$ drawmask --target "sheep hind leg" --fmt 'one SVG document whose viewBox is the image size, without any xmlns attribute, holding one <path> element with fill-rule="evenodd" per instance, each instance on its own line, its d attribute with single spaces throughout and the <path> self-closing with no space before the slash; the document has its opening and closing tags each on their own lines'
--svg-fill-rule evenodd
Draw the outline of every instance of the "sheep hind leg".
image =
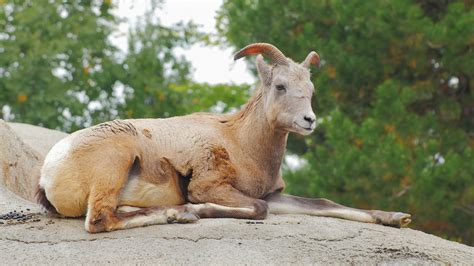
<svg viewBox="0 0 474 266">
<path fill-rule="evenodd" d="M 101 209 L 100 213 L 86 217 L 86 230 L 91 233 L 95 233 L 111 231 L 153 225 L 175 223 L 193 223 L 200 219 L 197 215 L 187 209 L 185 205 L 179 206 L 166 206 L 142 208 L 138 208 L 138 210 L 130 211 L 124 211 L 124 209 L 113 210 L 109 208 L 105 208 Z M 93 219 L 89 218 L 91 217 L 96 217 Z"/>
<path fill-rule="evenodd" d="M 128 178 L 128 170 L 133 161 L 131 160 L 121 166 L 111 169 L 109 168 L 101 173 L 97 169 L 96 176 L 103 176 L 100 181 L 95 183 L 89 195 L 85 225 L 86 230 L 91 233 L 105 232 L 157 224 L 163 224 L 175 222 L 182 223 L 190 223 L 198 220 L 198 217 L 187 210 L 185 206 L 165 206 L 144 208 L 137 210 L 122 212 L 118 211 L 119 201 L 121 191 Z"/>
<path fill-rule="evenodd" d="M 200 217 L 196 219 L 205 218 L 225 218 L 248 219 L 264 219 L 266 215 L 266 205 L 265 201 L 260 200 L 256 200 L 256 204 L 239 207 L 233 207 L 212 203 L 188 203 L 178 207 L 185 208 L 186 211 L 180 215 L 180 219 L 184 219 L 186 223 L 186 218 Z M 128 215 L 127 213 L 136 213 L 144 212 L 144 208 L 129 206 L 120 206 L 117 210 L 118 214 Z M 190 221 L 194 223 L 194 220 Z M 183 222 L 178 221 L 179 223 Z"/>
<path fill-rule="evenodd" d="M 388 212 L 377 210 L 365 210 L 352 208 L 344 206 L 323 198 L 306 198 L 282 194 L 277 192 L 270 195 L 265 198 L 268 204 L 270 213 L 275 214 L 304 214 L 318 216 L 332 217 L 345 219 L 355 221 L 381 224 L 398 228 L 407 226 L 411 221 L 411 215 L 399 212 Z"/>
</svg>

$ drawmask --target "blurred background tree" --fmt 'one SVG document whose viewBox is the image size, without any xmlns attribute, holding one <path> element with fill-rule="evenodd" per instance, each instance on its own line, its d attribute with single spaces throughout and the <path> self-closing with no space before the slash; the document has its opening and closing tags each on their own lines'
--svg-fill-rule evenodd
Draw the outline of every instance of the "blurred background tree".
<svg viewBox="0 0 474 266">
<path fill-rule="evenodd" d="M 237 48 L 253 42 L 268 42 L 274 44 L 290 57 L 303 60 L 309 51 L 317 50 L 323 60 L 321 69 L 314 70 L 313 79 L 316 85 L 314 105 L 320 124 L 312 138 L 294 138 L 290 151 L 304 156 L 308 163 L 299 171 L 286 171 L 289 192 L 306 196 L 322 196 L 357 207 L 406 211 L 413 214 L 414 226 L 425 231 L 474 244 L 474 97 L 471 84 L 474 73 L 474 13 L 472 1 L 439 1 L 427 0 L 373 1 L 313 0 L 285 1 L 261 0 L 257 1 L 227 0 L 220 10 L 217 24 L 224 41 Z"/>
<path fill-rule="evenodd" d="M 86 1 L 38 0 L 32 1 L 14 0 L 0 3 L 0 107 L 2 112 L 9 111 L 11 120 L 69 131 L 116 118 L 149 117 L 164 117 L 198 111 L 209 110 L 220 99 L 232 97 L 220 111 L 225 111 L 232 107 L 237 107 L 245 101 L 248 90 L 248 86 L 231 86 L 200 84 L 193 83 L 190 76 L 190 63 L 183 57 L 174 54 L 175 47 L 187 48 L 190 44 L 203 40 L 204 36 L 198 32 L 196 25 L 179 23 L 170 27 L 161 26 L 160 20 L 152 16 L 154 9 L 160 8 L 160 1 L 153 1 L 153 7 L 136 26 L 130 29 L 128 50 L 124 55 L 110 42 L 109 38 L 118 25 L 119 19 L 111 13 L 113 6 L 111 1 Z M 7 116 L 1 112 L 0 117 Z"/>
<path fill-rule="evenodd" d="M 0 64 L 1 68 L 0 79 L 0 103 L 7 103 L 15 120 L 55 128 L 67 128 L 76 129 L 81 126 L 92 111 L 87 110 L 88 105 L 99 98 L 102 93 L 105 97 L 111 94 L 113 85 L 118 78 L 120 65 L 113 56 L 117 51 L 107 40 L 113 28 L 109 27 L 118 21 L 108 13 L 110 6 L 105 2 L 100 4 L 88 1 L 78 1 L 72 2 L 41 0 L 37 1 L 12 1 L 2 3 L 0 14 L 1 37 L 0 42 Z M 67 117 L 74 117 L 74 125 L 67 121 Z"/>
<path fill-rule="evenodd" d="M 313 70 L 316 89 L 314 108 L 319 118 L 317 131 L 309 137 L 290 136 L 289 152 L 306 160 L 299 169 L 284 168 L 288 192 L 304 196 L 325 197 L 355 207 L 406 211 L 413 214 L 415 228 L 474 245 L 474 102 L 471 82 L 474 70 L 474 14 L 472 1 L 401 0 L 397 1 L 289 0 L 225 1 L 218 15 L 217 26 L 222 44 L 238 49 L 252 42 L 270 42 L 277 46 L 290 58 L 302 60 L 310 50 L 316 50 L 322 57 L 322 68 Z M 0 109 L 0 118 L 69 131 L 116 118 L 165 117 L 199 111 L 225 112 L 239 106 L 247 99 L 249 87 L 242 85 L 211 85 L 192 82 L 190 62 L 176 53 L 174 48 L 182 48 L 208 39 L 195 25 L 180 23 L 166 28 L 150 11 L 137 26 L 130 28 L 128 51 L 124 54 L 109 41 L 120 20 L 112 13 L 114 1 L 0 0 Z M 154 8 L 160 8 L 161 1 L 154 1 Z"/>
</svg>

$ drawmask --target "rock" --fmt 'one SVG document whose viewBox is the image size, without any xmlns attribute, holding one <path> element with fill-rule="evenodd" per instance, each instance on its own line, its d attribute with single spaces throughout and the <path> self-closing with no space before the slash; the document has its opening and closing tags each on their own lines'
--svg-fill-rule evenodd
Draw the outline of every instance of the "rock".
<svg viewBox="0 0 474 266">
<path fill-rule="evenodd" d="M 66 134 L 27 125 L 7 124 L 0 120 L 0 160 L 9 164 L 16 163 L 16 168 L 1 168 L 0 177 L 4 180 L 15 180 L 1 183 L 10 186 L 0 186 L 0 215 L 15 211 L 19 213 L 37 218 L 10 224 L 0 219 L 0 229 L 0 261 L 4 264 L 106 264 L 226 264 L 368 264 L 472 264 L 474 260 L 474 248 L 411 229 L 399 229 L 332 218 L 295 215 L 272 215 L 265 221 L 254 221 L 231 219 L 204 219 L 192 224 L 159 225 L 100 234 L 88 234 L 84 229 L 84 219 L 59 219 L 48 217 L 44 214 L 38 214 L 41 210 L 37 205 L 18 196 L 31 195 L 27 190 L 32 187 L 31 174 L 33 168 L 37 168 L 46 150 Z M 22 193 L 11 193 L 10 188 L 15 188 Z M 25 181 L 27 185 L 17 184 Z"/>
<path fill-rule="evenodd" d="M 35 189 L 38 183 L 39 177 L 39 171 L 44 157 L 51 147 L 59 140 L 68 134 L 31 125 L 16 123 L 6 123 L 0 119 L 0 184 L 11 191 L 20 196 L 34 202 Z"/>
<path fill-rule="evenodd" d="M 48 129 L 41 127 L 20 123 L 8 123 L 8 125 L 19 138 L 26 144 L 37 152 L 44 158 L 53 145 L 63 138 L 67 136 L 68 134 L 55 130 Z"/>
<path fill-rule="evenodd" d="M 10 190 L 26 199 L 30 200 L 34 200 L 34 187 L 36 186 L 39 175 L 39 166 L 41 163 L 42 156 L 22 141 L 14 131 L 2 120 L 0 120 L 0 165 L 1 169 L 0 174 L 0 184 Z"/>
</svg>

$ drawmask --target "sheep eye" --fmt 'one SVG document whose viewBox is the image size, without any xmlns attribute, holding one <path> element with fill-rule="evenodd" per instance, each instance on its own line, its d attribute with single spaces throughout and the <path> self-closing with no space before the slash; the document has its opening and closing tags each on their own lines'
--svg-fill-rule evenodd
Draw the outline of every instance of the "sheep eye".
<svg viewBox="0 0 474 266">
<path fill-rule="evenodd" d="M 286 87 L 283 85 L 276 85 L 275 89 L 276 87 L 276 90 L 281 91 L 286 91 Z"/>
</svg>

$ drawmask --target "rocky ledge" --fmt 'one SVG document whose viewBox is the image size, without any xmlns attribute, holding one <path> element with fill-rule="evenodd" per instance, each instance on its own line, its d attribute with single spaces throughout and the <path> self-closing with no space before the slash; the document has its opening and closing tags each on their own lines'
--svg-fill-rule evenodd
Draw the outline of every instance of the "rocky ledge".
<svg viewBox="0 0 474 266">
<path fill-rule="evenodd" d="M 91 263 L 144 264 L 278 264 L 435 264 L 472 264 L 474 260 L 474 248 L 408 228 L 399 229 L 332 218 L 291 215 L 271 216 L 265 221 L 255 221 L 228 219 L 204 219 L 194 224 L 183 224 L 160 225 L 100 234 L 89 234 L 85 231 L 82 219 L 59 219 L 48 217 L 32 200 L 32 189 L 37 181 L 39 166 L 49 148 L 66 134 L 60 132 L 24 124 L 6 123 L 0 119 L 0 264 L 87 264 Z"/>
</svg>

